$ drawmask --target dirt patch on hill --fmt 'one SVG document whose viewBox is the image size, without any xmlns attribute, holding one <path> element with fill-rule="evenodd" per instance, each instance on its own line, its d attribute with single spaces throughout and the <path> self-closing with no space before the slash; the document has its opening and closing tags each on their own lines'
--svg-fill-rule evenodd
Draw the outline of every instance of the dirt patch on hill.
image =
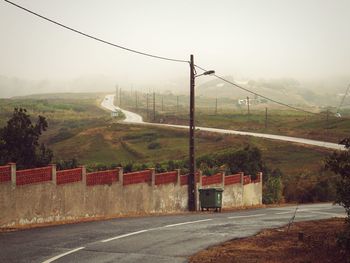
<svg viewBox="0 0 350 263">
<path fill-rule="evenodd" d="M 196 254 L 189 259 L 190 263 L 224 262 L 237 262 L 241 263 L 250 262 L 282 262 L 286 263 L 303 262 L 350 262 L 350 255 L 345 255 L 339 248 L 336 243 L 336 239 L 339 232 L 341 232 L 344 226 L 344 219 L 328 219 L 326 220 L 299 222 L 292 225 L 289 230 L 285 227 L 279 229 L 265 230 L 253 237 L 233 240 L 214 247 L 209 248 Z"/>
</svg>

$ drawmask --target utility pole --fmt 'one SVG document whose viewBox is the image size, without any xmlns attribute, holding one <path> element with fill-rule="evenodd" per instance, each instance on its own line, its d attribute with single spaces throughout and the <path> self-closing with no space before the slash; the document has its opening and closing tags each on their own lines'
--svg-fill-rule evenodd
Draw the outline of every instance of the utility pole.
<svg viewBox="0 0 350 263">
<path fill-rule="evenodd" d="M 119 91 L 119 107 L 123 106 L 122 105 L 122 88 L 120 88 Z"/>
<path fill-rule="evenodd" d="M 190 172 L 188 176 L 188 203 L 189 211 L 196 211 L 196 207 L 195 178 L 196 169 L 195 156 L 195 126 L 194 122 L 195 114 L 195 77 L 194 58 L 192 54 L 190 57 L 190 115 L 189 130 L 190 134 L 189 135 L 189 150 Z"/>
<path fill-rule="evenodd" d="M 118 106 L 119 97 L 119 94 L 118 85 L 116 85 L 116 90 L 115 101 Z"/>
<path fill-rule="evenodd" d="M 162 113 L 164 111 L 164 107 L 163 98 L 164 96 L 162 94 L 161 107 Z"/>
<path fill-rule="evenodd" d="M 265 109 L 265 129 L 267 129 L 267 123 L 268 117 L 267 110 L 267 106 Z"/>
<path fill-rule="evenodd" d="M 217 105 L 218 99 L 216 97 L 215 108 L 215 115 L 217 115 Z"/>
<path fill-rule="evenodd" d="M 250 109 L 249 100 L 249 96 L 247 96 L 247 103 L 248 115 L 250 115 Z"/>
<path fill-rule="evenodd" d="M 329 108 L 327 108 L 326 119 L 326 141 L 328 139 L 328 135 L 329 123 Z"/>
<path fill-rule="evenodd" d="M 147 118 L 149 118 L 149 102 L 148 93 L 146 93 L 146 100 L 147 114 Z"/>
<path fill-rule="evenodd" d="M 179 96 L 177 96 L 177 108 L 176 109 L 178 110 L 176 110 L 178 114 L 179 110 Z"/>
<path fill-rule="evenodd" d="M 156 118 L 155 105 L 155 92 L 153 92 L 153 120 L 154 122 Z"/>
<path fill-rule="evenodd" d="M 136 105 L 136 110 L 138 110 L 138 94 L 136 90 L 135 93 L 135 105 L 136 103 L 135 107 Z"/>
</svg>

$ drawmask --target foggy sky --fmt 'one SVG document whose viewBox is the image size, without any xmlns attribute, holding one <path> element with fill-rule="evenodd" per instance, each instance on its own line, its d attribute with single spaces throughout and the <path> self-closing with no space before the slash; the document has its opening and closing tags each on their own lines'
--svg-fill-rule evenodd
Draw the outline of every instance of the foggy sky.
<svg viewBox="0 0 350 263">
<path fill-rule="evenodd" d="M 158 0 L 128 0 L 124 1 L 110 0 L 101 1 L 83 0 L 45 0 L 13 0 L 17 3 L 67 25 L 117 44 L 144 52 L 180 59 L 189 60 L 190 53 L 195 55 L 195 63 L 209 69 L 215 69 L 218 74 L 236 76 L 242 78 L 274 78 L 289 77 L 301 79 L 318 79 L 335 76 L 349 76 L 350 62 L 350 1 L 343 0 L 234 0 L 211 1 L 207 0 L 178 0 L 174 1 Z M 1 34 L 0 49 L 0 75 L 32 79 L 69 79 L 89 75 L 104 75 L 109 76 L 122 83 L 168 83 L 177 78 L 188 78 L 189 66 L 185 64 L 162 61 L 134 54 L 93 41 L 44 21 L 1 1 L 0 6 L 0 30 Z"/>
</svg>

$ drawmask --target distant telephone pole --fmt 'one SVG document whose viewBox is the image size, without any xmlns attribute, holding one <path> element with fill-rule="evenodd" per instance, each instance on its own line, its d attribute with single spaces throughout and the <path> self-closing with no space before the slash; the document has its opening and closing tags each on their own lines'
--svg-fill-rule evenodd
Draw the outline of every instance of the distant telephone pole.
<svg viewBox="0 0 350 263">
<path fill-rule="evenodd" d="M 155 105 L 155 92 L 153 92 L 153 120 L 154 122 L 156 118 Z"/>
<path fill-rule="evenodd" d="M 149 118 L 149 102 L 148 93 L 146 93 L 146 100 L 147 114 L 147 118 Z"/>
<path fill-rule="evenodd" d="M 329 110 L 327 107 L 326 118 L 326 141 L 328 139 L 328 135 L 329 123 Z"/>
<path fill-rule="evenodd" d="M 122 88 L 120 88 L 119 91 L 119 107 L 123 106 L 122 105 Z"/>
<path fill-rule="evenodd" d="M 179 96 L 177 96 L 177 114 L 179 111 Z"/>
<path fill-rule="evenodd" d="M 217 109 L 218 99 L 216 97 L 215 108 L 215 115 L 217 115 Z"/>
<path fill-rule="evenodd" d="M 138 110 L 138 94 L 136 90 L 135 92 L 135 102 L 136 110 Z"/>
<path fill-rule="evenodd" d="M 161 103 L 161 107 L 162 113 L 164 110 L 164 106 L 163 97 L 165 96 L 162 95 Z"/>
<path fill-rule="evenodd" d="M 247 103 L 248 115 L 250 115 L 250 106 L 249 103 L 250 105 L 249 100 L 249 96 L 247 96 Z"/>
<path fill-rule="evenodd" d="M 267 106 L 265 109 L 265 129 L 267 129 L 267 123 L 268 117 L 267 110 Z"/>
<path fill-rule="evenodd" d="M 115 101 L 116 104 L 118 104 L 119 98 L 119 94 L 118 85 L 116 85 Z"/>
</svg>

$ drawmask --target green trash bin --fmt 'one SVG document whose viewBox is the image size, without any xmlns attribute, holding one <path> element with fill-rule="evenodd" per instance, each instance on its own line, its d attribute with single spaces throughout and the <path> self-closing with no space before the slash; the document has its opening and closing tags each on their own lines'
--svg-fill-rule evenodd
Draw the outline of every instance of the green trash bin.
<svg viewBox="0 0 350 263">
<path fill-rule="evenodd" d="M 199 193 L 200 205 L 202 211 L 205 209 L 209 210 L 210 208 L 215 209 L 216 212 L 219 211 L 221 212 L 222 204 L 222 195 L 223 189 L 221 188 L 207 188 L 203 189 L 199 189 Z"/>
</svg>

